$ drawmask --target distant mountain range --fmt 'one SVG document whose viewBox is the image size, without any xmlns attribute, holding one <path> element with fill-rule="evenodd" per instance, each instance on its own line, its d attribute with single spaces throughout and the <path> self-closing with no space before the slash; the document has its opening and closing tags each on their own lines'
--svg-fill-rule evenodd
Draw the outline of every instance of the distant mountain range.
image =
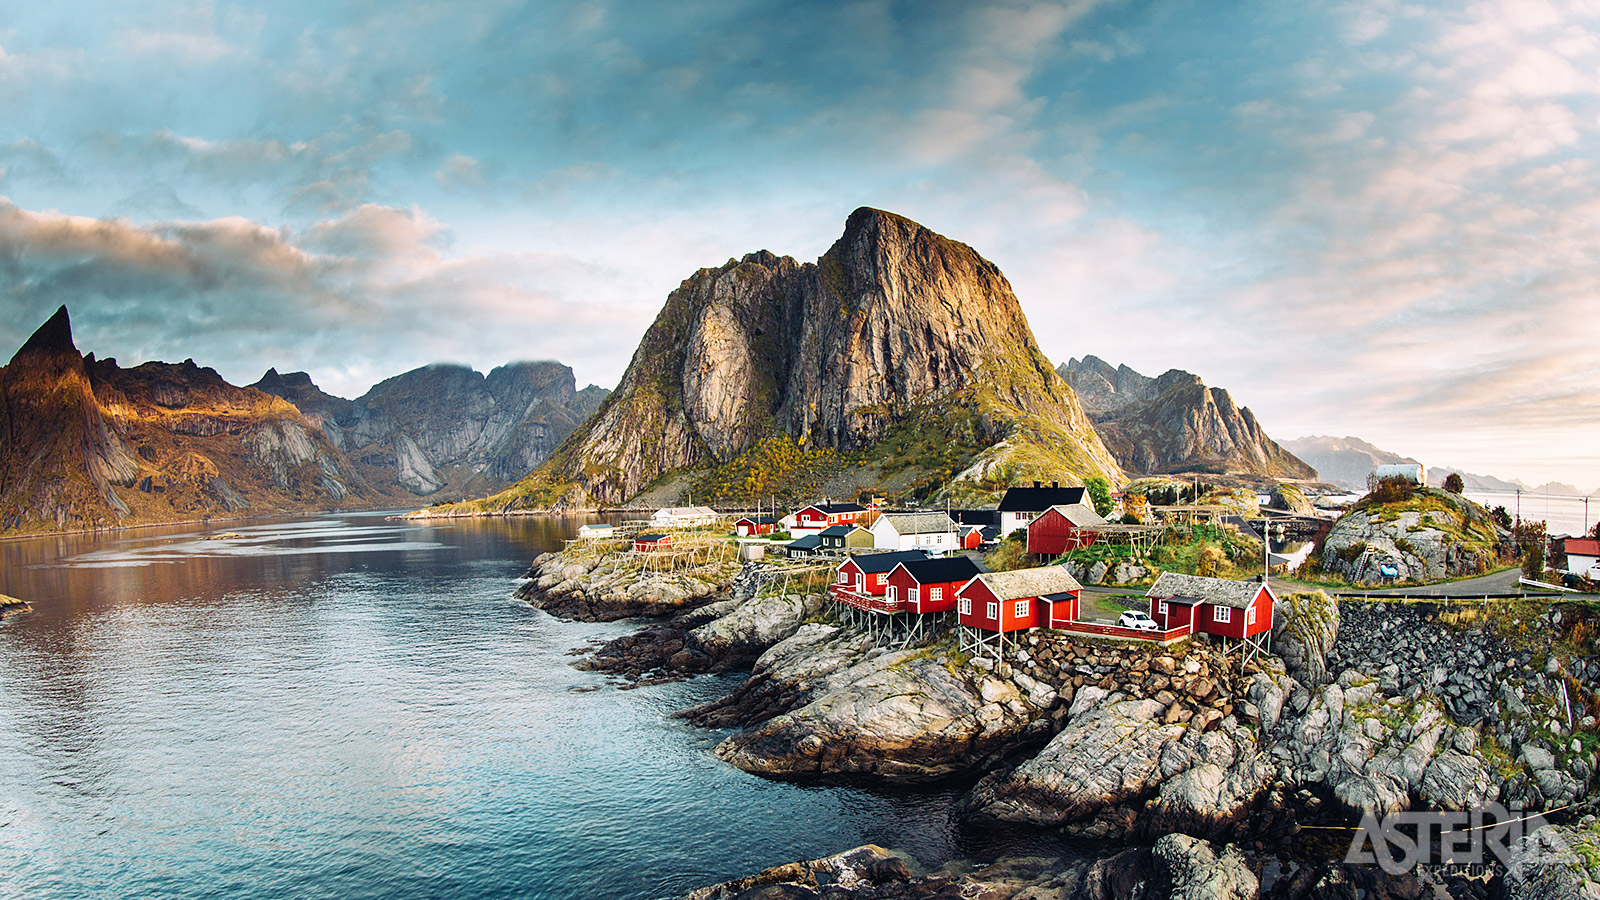
<svg viewBox="0 0 1600 900">
<path fill-rule="evenodd" d="M 790 490 L 811 479 L 842 495 L 865 490 L 995 493 L 1019 479 L 1073 480 L 1096 474 L 1116 481 L 1120 468 L 1093 429 L 1075 395 L 1039 350 L 1017 299 L 998 268 L 969 247 L 892 213 L 862 207 L 848 217 L 843 234 L 817 262 L 805 264 L 764 251 L 693 273 L 671 295 L 642 339 L 615 393 L 538 471 L 513 488 L 460 510 L 489 512 L 528 507 L 611 505 L 627 501 L 663 478 L 699 487 L 694 498 L 746 501 L 767 493 L 775 482 Z"/>
<path fill-rule="evenodd" d="M 290 512 L 375 504 L 381 499 L 352 469 L 338 449 L 290 403 L 252 389 L 230 386 L 215 371 L 188 360 L 180 364 L 150 362 L 131 369 L 120 369 L 115 360 L 81 356 L 73 342 L 68 312 L 63 306 L 28 339 L 0 375 L 0 531 L 75 530 L 253 512 Z"/>
<path fill-rule="evenodd" d="M 1323 481 L 1365 493 L 1367 476 L 1379 465 L 1394 464 L 1418 464 L 1417 460 L 1386 451 L 1356 437 L 1309 436 L 1284 441 L 1283 446 L 1316 468 Z"/>
<path fill-rule="evenodd" d="M 322 429 L 332 443 L 347 454 L 364 476 L 378 484 L 397 484 L 412 493 L 454 499 L 498 489 L 527 474 L 548 457 L 556 446 L 592 415 L 609 392 L 594 385 L 576 391 L 573 370 L 559 362 L 520 362 L 495 368 L 486 376 L 466 366 L 445 364 L 427 366 L 387 379 L 353 401 L 323 393 L 303 371 L 282 376 L 273 368 L 251 387 L 289 400 Z"/>
<path fill-rule="evenodd" d="M 1360 492 L 1366 491 L 1366 479 L 1376 466 L 1386 464 L 1419 464 L 1418 460 L 1384 450 L 1356 437 L 1308 436 L 1285 441 L 1282 445 L 1316 467 L 1324 480 Z M 1583 492 L 1572 485 L 1552 482 L 1533 487 L 1518 479 L 1504 480 L 1496 477 L 1471 473 L 1447 466 L 1427 466 L 1427 480 L 1430 486 L 1441 487 L 1450 473 L 1462 476 L 1464 490 L 1473 491 L 1522 491 L 1526 493 L 1581 497 Z"/>
<path fill-rule="evenodd" d="M 1198 376 L 1174 368 L 1157 377 L 1144 376 L 1125 365 L 1115 367 L 1093 355 L 1063 363 L 1057 370 L 1077 392 L 1097 432 L 1125 471 L 1146 474 L 1202 472 L 1296 479 L 1315 479 L 1318 470 L 1268 437 L 1249 408 L 1239 408 L 1225 388 L 1207 387 Z"/>
<path fill-rule="evenodd" d="M 385 381 L 354 402 L 325 394 L 303 372 L 283 376 L 272 370 L 254 387 L 237 387 L 189 359 L 180 364 L 149 362 L 130 369 L 80 353 L 73 342 L 69 312 L 63 306 L 29 338 L 0 373 L 0 533 L 89 529 L 238 515 L 415 504 L 416 494 L 458 498 L 469 491 L 493 490 L 528 472 L 597 407 L 607 392 L 593 386 L 576 392 L 571 370 L 557 363 L 521 363 L 497 368 L 486 377 L 462 366 L 425 367 Z"/>
</svg>

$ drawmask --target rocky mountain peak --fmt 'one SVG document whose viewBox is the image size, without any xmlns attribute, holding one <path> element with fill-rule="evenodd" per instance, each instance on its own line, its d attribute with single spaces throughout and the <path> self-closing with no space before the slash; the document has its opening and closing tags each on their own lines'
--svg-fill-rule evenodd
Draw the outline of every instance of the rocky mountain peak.
<svg viewBox="0 0 1600 900">
<path fill-rule="evenodd" d="M 1067 362 L 1058 371 L 1078 391 L 1099 435 L 1125 469 L 1146 474 L 1192 471 L 1306 479 L 1316 477 L 1316 471 L 1268 437 L 1250 409 L 1239 407 L 1225 388 L 1207 386 L 1199 376 L 1174 368 L 1153 379 L 1123 365 L 1114 369 L 1102 359 L 1093 356 Z"/>
<path fill-rule="evenodd" d="M 964 418 L 969 445 L 993 446 L 1017 431 L 1018 421 L 1039 419 L 1026 429 L 1034 477 L 1117 473 L 1117 466 L 1091 429 L 1075 398 L 1040 352 L 1019 303 L 999 269 L 967 246 L 892 213 L 862 207 L 849 216 L 843 234 L 814 265 L 764 250 L 695 272 L 673 291 L 639 345 L 617 391 L 535 480 L 578 502 L 620 503 L 665 471 L 724 463 L 767 436 L 784 435 L 802 447 L 853 453 L 867 450 L 914 415 Z M 983 466 L 981 478 L 1017 473 L 1011 463 Z"/>
<path fill-rule="evenodd" d="M 51 317 L 36 330 L 17 352 L 13 360 L 30 353 L 69 354 L 73 356 L 80 356 L 72 337 L 70 318 L 67 307 L 62 304 Z"/>
</svg>

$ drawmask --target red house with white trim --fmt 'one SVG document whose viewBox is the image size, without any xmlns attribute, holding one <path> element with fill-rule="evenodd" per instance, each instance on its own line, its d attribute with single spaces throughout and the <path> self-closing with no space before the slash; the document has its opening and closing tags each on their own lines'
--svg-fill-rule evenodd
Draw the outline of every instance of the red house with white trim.
<svg viewBox="0 0 1600 900">
<path fill-rule="evenodd" d="M 1033 519 L 1027 526 L 1027 553 L 1044 556 L 1057 556 L 1092 545 L 1099 533 L 1097 527 L 1107 524 L 1105 519 L 1097 514 L 1087 502 L 1053 506 Z"/>
<path fill-rule="evenodd" d="M 980 548 L 983 542 L 983 526 L 972 524 L 963 524 L 958 526 L 959 534 L 958 540 L 961 548 L 965 550 L 974 550 Z"/>
<path fill-rule="evenodd" d="M 924 552 L 913 550 L 882 553 L 867 553 L 851 555 L 836 568 L 835 583 L 829 587 L 837 600 L 861 607 L 865 598 L 882 597 L 886 594 L 888 574 L 901 562 L 924 560 L 928 558 Z"/>
<path fill-rule="evenodd" d="M 1149 614 L 1163 630 L 1187 626 L 1192 633 L 1206 633 L 1241 640 L 1271 631 L 1276 597 L 1268 585 L 1253 581 L 1240 581 L 1163 572 L 1147 592 L 1150 603 Z"/>
<path fill-rule="evenodd" d="M 792 536 L 799 537 L 817 533 L 830 526 L 841 524 L 864 524 L 870 514 L 870 510 L 857 503 L 809 505 L 792 514 L 793 522 L 788 529 Z"/>
<path fill-rule="evenodd" d="M 670 548 L 672 541 L 672 534 L 665 534 L 653 533 L 638 535 L 633 540 L 633 551 L 638 552 L 652 552 Z"/>
<path fill-rule="evenodd" d="M 980 573 L 976 563 L 964 556 L 904 561 L 897 564 L 886 579 L 886 596 L 892 602 L 904 602 L 905 611 L 918 614 L 947 612 L 955 609 L 957 590 Z"/>
<path fill-rule="evenodd" d="M 1005 634 L 1037 627 L 1056 627 L 1072 622 L 1078 617 L 1081 586 L 1063 566 L 1042 567 L 977 575 L 957 591 L 958 620 L 962 628 L 962 649 L 980 651 L 995 648 L 1003 655 Z M 1000 639 L 994 646 L 990 642 L 993 636 Z"/>
</svg>

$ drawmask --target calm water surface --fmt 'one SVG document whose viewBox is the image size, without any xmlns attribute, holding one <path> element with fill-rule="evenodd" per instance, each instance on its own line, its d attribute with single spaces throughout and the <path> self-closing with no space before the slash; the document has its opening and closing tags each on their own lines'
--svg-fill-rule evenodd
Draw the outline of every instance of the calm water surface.
<svg viewBox="0 0 1600 900">
<path fill-rule="evenodd" d="M 769 782 L 728 767 L 709 753 L 725 733 L 695 729 L 669 717 L 674 710 L 723 694 L 738 680 L 732 676 L 627 691 L 568 665 L 570 650 L 629 631 L 632 625 L 564 623 L 510 598 L 529 560 L 588 520 L 520 520 L 420 526 L 366 514 L 0 543 L 0 592 L 33 600 L 35 610 L 0 624 L 0 897 L 426 897 L 651 898 L 870 841 L 906 850 L 927 864 L 995 852 L 999 837 L 966 833 L 951 823 L 955 790 L 895 793 Z"/>
</svg>

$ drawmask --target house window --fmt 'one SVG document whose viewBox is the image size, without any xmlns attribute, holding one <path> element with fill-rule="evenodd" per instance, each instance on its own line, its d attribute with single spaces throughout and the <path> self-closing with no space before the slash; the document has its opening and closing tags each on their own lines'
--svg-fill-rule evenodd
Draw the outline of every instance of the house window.
<svg viewBox="0 0 1600 900">
<path fill-rule="evenodd" d="M 1020 619 L 1028 616 L 1028 600 L 1019 600 L 1015 602 L 1014 613 L 1015 617 Z"/>
<path fill-rule="evenodd" d="M 970 598 L 962 597 L 958 601 L 958 610 L 961 615 L 971 615 L 971 602 Z"/>
<path fill-rule="evenodd" d="M 998 619 L 999 615 L 999 606 L 998 602 L 990 602 L 986 604 L 986 616 L 990 619 Z"/>
<path fill-rule="evenodd" d="M 838 575 L 838 584 L 849 584 L 849 574 L 841 571 Z"/>
<path fill-rule="evenodd" d="M 930 602 L 937 602 L 942 600 L 943 587 L 931 587 L 928 596 Z"/>
<path fill-rule="evenodd" d="M 918 589 L 914 587 L 907 590 L 907 602 L 911 604 L 916 604 L 918 601 Z"/>
<path fill-rule="evenodd" d="M 1214 607 L 1214 621 L 1218 623 L 1227 623 L 1231 621 L 1231 608 L 1219 605 Z"/>
<path fill-rule="evenodd" d="M 1253 605 L 1247 609 L 1247 625 L 1252 626 L 1256 624 L 1257 613 L 1256 609 Z"/>
<path fill-rule="evenodd" d="M 1168 601 L 1162 600 L 1159 604 L 1159 613 L 1164 616 L 1168 615 Z"/>
</svg>

